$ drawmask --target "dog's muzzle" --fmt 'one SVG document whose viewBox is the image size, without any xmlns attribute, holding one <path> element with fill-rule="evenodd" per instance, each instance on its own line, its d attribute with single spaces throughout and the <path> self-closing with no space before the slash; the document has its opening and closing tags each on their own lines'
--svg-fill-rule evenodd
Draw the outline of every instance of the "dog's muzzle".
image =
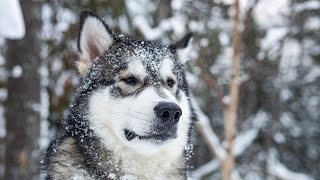
<svg viewBox="0 0 320 180">
<path fill-rule="evenodd" d="M 154 108 L 154 112 L 156 116 L 154 124 L 151 128 L 152 130 L 146 135 L 141 136 L 130 130 L 126 129 L 124 131 L 125 136 L 128 141 L 130 141 L 136 138 L 137 136 L 139 139 L 146 140 L 150 140 L 156 143 L 160 143 L 167 140 L 171 138 L 176 138 L 177 124 L 182 114 L 181 108 L 176 104 L 175 103 L 161 102 Z"/>
</svg>

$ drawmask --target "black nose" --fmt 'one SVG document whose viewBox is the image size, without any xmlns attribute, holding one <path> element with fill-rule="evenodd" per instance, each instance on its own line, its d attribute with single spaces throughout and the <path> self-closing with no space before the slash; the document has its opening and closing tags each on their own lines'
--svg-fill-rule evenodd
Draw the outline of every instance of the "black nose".
<svg viewBox="0 0 320 180">
<path fill-rule="evenodd" d="M 170 125 L 176 124 L 179 120 L 179 119 L 182 114 L 181 108 L 176 104 L 175 103 L 161 102 L 154 108 L 154 110 L 156 115 L 161 119 L 163 123 L 168 124 L 172 124 Z"/>
</svg>

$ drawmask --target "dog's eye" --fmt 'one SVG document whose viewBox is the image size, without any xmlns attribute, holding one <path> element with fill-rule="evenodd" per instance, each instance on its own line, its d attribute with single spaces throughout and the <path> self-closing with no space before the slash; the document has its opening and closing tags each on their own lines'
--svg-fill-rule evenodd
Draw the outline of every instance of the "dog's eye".
<svg viewBox="0 0 320 180">
<path fill-rule="evenodd" d="M 173 79 L 169 78 L 167 81 L 167 85 L 171 88 L 174 86 L 175 82 Z"/>
<path fill-rule="evenodd" d="M 138 81 L 134 76 L 130 76 L 126 78 L 121 79 L 123 80 L 122 81 L 129 85 L 135 85 L 139 82 Z"/>
</svg>

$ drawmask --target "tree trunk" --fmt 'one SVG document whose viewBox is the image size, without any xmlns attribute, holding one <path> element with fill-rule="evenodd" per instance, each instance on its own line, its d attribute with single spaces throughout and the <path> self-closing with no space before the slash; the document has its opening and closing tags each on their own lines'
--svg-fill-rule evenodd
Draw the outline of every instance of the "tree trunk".
<svg viewBox="0 0 320 180">
<path fill-rule="evenodd" d="M 41 49 L 39 40 L 41 27 L 41 7 L 40 1 L 34 1 L 28 0 L 26 1 L 21 1 L 22 10 L 23 12 L 26 25 L 26 36 L 21 40 L 7 40 L 7 46 L 8 44 L 6 55 L 7 65 L 9 76 L 7 84 L 8 92 L 8 96 L 6 104 L 6 127 L 7 131 L 6 140 L 5 179 L 16 180 L 24 180 L 39 179 L 39 147 L 38 143 L 40 128 L 39 130 L 40 116 L 39 112 L 40 104 L 40 78 L 38 70 L 41 63 L 40 56 Z"/>
<path fill-rule="evenodd" d="M 234 140 L 236 128 L 236 123 L 238 106 L 239 96 L 239 70 L 240 62 L 239 64 L 240 58 L 240 46 L 239 17 L 239 0 L 235 0 L 234 7 L 235 11 L 234 20 L 233 41 L 232 45 L 233 45 L 232 72 L 231 70 L 230 94 L 230 100 L 224 109 L 225 123 L 226 150 L 227 155 L 224 161 L 223 168 L 223 180 L 230 180 L 234 165 L 234 156 L 233 152 Z"/>
</svg>

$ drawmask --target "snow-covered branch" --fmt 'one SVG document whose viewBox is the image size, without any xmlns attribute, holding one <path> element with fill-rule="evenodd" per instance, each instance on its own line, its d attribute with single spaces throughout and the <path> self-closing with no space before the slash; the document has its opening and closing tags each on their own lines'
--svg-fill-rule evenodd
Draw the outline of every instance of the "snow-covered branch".
<svg viewBox="0 0 320 180">
<path fill-rule="evenodd" d="M 192 180 L 200 180 L 203 176 L 208 174 L 216 170 L 220 167 L 220 165 L 219 161 L 215 160 L 212 160 L 198 168 L 194 171 L 192 173 Z"/>
<path fill-rule="evenodd" d="M 252 143 L 257 136 L 259 129 L 250 129 L 250 130 L 240 133 L 236 137 L 234 143 L 234 152 L 233 152 L 235 157 L 241 155 Z"/>
<path fill-rule="evenodd" d="M 294 172 L 289 169 L 283 164 L 279 161 L 277 151 L 274 149 L 270 149 L 272 150 L 269 150 L 268 166 L 268 172 L 270 175 L 282 180 L 291 180 L 295 179 L 302 180 L 312 180 L 314 179 L 305 174 L 301 173 Z"/>
<path fill-rule="evenodd" d="M 195 100 L 192 96 L 191 101 L 198 117 L 198 121 L 196 123 L 196 127 L 199 132 L 202 136 L 206 142 L 210 149 L 222 163 L 223 159 L 224 160 L 226 153 L 218 138 L 218 137 L 212 129 L 210 124 L 210 120 L 208 116 L 203 113 L 199 106 L 199 105 L 196 100 Z"/>
</svg>

